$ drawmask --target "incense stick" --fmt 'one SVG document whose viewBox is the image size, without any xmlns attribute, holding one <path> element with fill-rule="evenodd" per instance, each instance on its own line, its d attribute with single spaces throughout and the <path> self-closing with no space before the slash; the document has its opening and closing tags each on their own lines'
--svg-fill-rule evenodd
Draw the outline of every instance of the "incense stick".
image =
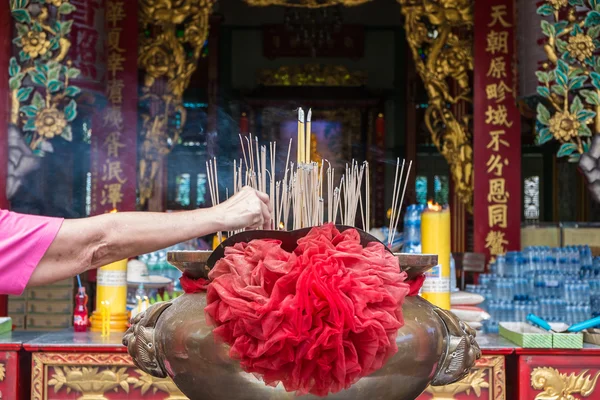
<svg viewBox="0 0 600 400">
<path fill-rule="evenodd" d="M 388 246 L 391 245 L 390 241 L 392 233 L 392 229 L 394 225 L 395 210 L 397 202 L 397 198 L 399 194 L 398 192 L 399 188 L 398 187 L 398 175 L 400 163 L 400 157 L 397 158 L 396 171 L 394 181 L 394 187 L 393 192 L 391 212 L 388 231 Z M 402 172 L 404 169 L 404 161 L 403 159 L 402 168 Z M 400 179 L 401 179 L 402 174 L 401 172 Z"/>
<path fill-rule="evenodd" d="M 248 161 L 246 156 L 245 147 L 243 141 L 241 133 L 239 136 L 243 155 L 246 168 L 247 170 L 248 168 Z"/>
<path fill-rule="evenodd" d="M 233 162 L 233 194 L 238 193 L 245 184 L 268 195 L 272 209 L 271 219 L 267 224 L 273 229 L 297 229 L 321 225 L 325 223 L 339 223 L 350 226 L 357 226 L 359 217 L 362 229 L 369 232 L 371 225 L 371 203 L 370 166 L 368 162 L 360 163 L 353 159 L 346 164 L 339 180 L 336 179 L 335 169 L 328 160 L 322 159 L 319 163 L 311 159 L 313 147 L 312 128 L 312 108 L 305 111 L 298 107 L 297 146 L 297 162 L 290 162 L 292 144 L 293 138 L 289 140 L 283 174 L 277 174 L 277 141 L 269 142 L 269 160 L 267 160 L 267 145 L 260 145 L 258 137 L 248 134 L 247 136 L 239 135 L 243 156 Z M 389 226 L 388 246 L 393 244 L 405 195 L 408 177 L 404 175 L 405 160 L 400 167 L 400 158 L 397 158 Z M 213 205 L 219 204 L 219 189 L 217 159 L 207 161 L 207 179 L 209 191 Z M 408 168 L 408 175 L 411 170 L 411 163 Z M 230 196 L 226 187 L 226 197 Z"/>
<path fill-rule="evenodd" d="M 393 243 L 393 239 L 395 236 L 395 232 L 393 232 L 393 228 L 397 226 L 397 223 L 399 218 L 399 214 L 396 210 L 398 206 L 398 202 L 400 194 L 400 190 L 402 187 L 402 179 L 404 171 L 405 164 L 405 160 L 403 160 L 399 178 L 393 187 L 397 188 L 395 195 L 395 202 L 393 202 L 391 212 L 390 225 L 388 233 L 388 247 L 392 248 L 391 247 Z M 400 184 L 400 186 L 397 185 Z"/>
<path fill-rule="evenodd" d="M 304 143 L 305 139 L 304 128 L 304 113 L 302 109 L 303 108 L 299 108 L 298 113 L 298 128 L 297 126 L 298 132 L 298 140 L 297 147 L 298 145 L 297 164 L 304 163 Z"/>
<path fill-rule="evenodd" d="M 366 208 L 366 227 L 365 231 L 370 233 L 370 221 L 371 223 L 370 216 L 370 175 L 369 164 L 370 163 L 366 162 L 366 194 L 365 198 Z"/>
<path fill-rule="evenodd" d="M 305 153 L 305 160 L 303 160 L 307 163 L 311 163 L 311 150 L 312 144 L 311 121 L 312 111 L 310 108 L 307 115 L 306 124 L 306 132 Z"/>
<path fill-rule="evenodd" d="M 408 169 L 403 187 L 402 197 L 398 208 L 398 216 L 395 224 L 393 233 L 392 234 L 392 238 L 391 243 L 393 243 L 399 219 L 399 217 L 402 207 L 402 205 L 404 198 L 407 186 L 408 186 L 409 178 L 412 165 L 412 159 L 409 163 Z"/>
</svg>

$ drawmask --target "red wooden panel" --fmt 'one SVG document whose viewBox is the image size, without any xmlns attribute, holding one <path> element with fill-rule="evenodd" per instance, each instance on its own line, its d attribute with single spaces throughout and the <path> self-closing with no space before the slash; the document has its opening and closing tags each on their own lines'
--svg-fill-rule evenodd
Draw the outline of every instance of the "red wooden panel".
<svg viewBox="0 0 600 400">
<path fill-rule="evenodd" d="M 518 398 L 523 399 L 541 400 L 548 399 L 575 399 L 600 400 L 600 356 L 580 355 L 572 352 L 568 355 L 542 355 L 520 356 L 518 364 L 519 371 Z"/>
<path fill-rule="evenodd" d="M 5 399 L 15 399 L 19 398 L 18 393 L 18 382 L 19 378 L 18 373 L 18 352 L 8 351 L 6 352 L 0 352 L 0 398 Z"/>
</svg>

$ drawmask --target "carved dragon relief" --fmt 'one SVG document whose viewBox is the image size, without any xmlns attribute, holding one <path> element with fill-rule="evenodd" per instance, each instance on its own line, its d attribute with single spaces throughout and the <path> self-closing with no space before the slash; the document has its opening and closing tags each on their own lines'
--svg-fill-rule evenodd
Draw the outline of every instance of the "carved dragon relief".
<svg viewBox="0 0 600 400">
<path fill-rule="evenodd" d="M 433 142 L 449 164 L 457 194 L 468 210 L 472 212 L 473 196 L 473 155 L 471 121 L 471 115 L 459 119 L 453 112 L 451 107 L 463 103 L 472 103 L 472 96 L 470 84 L 470 75 L 474 67 L 472 49 L 472 40 L 462 38 L 456 33 L 463 28 L 473 29 L 473 5 L 471 0 L 397 0 L 402 6 L 402 12 L 406 18 L 405 29 L 417 71 L 424 83 L 429 99 L 429 104 L 425 116 L 425 123 L 432 137 Z"/>
<path fill-rule="evenodd" d="M 174 2 L 167 0 L 140 0 L 139 20 L 141 33 L 139 50 L 138 63 L 144 74 L 144 82 L 140 99 L 143 111 L 141 115 L 142 119 L 141 140 L 138 183 L 140 203 L 143 207 L 152 196 L 153 184 L 164 156 L 168 154 L 177 143 L 186 121 L 186 112 L 183 106 L 183 94 L 189 85 L 208 34 L 209 17 L 214 1 L 210 0 L 183 0 Z"/>
</svg>

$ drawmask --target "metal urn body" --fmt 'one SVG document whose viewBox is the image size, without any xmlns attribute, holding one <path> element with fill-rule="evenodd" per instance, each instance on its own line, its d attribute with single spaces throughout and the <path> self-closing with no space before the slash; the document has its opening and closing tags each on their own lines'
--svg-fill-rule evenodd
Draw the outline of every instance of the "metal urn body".
<svg viewBox="0 0 600 400">
<path fill-rule="evenodd" d="M 135 362 L 142 370 L 158 377 L 170 376 L 182 392 L 192 400 L 199 399 L 255 400 L 260 399 L 286 400 L 295 398 L 294 393 L 286 392 L 281 385 L 274 387 L 267 386 L 253 375 L 244 372 L 237 361 L 229 357 L 229 346 L 215 341 L 211 327 L 205 320 L 206 295 L 202 293 L 184 295 L 171 302 L 157 304 L 136 318 L 123 340 Z M 340 400 L 360 399 L 366 396 L 384 400 L 413 400 L 430 384 L 444 385 L 458 380 L 466 375 L 481 353 L 474 339 L 475 333 L 450 313 L 434 307 L 418 296 L 405 299 L 403 309 L 405 324 L 399 331 L 397 337 L 398 351 L 382 369 L 367 377 L 363 378 L 347 390 L 327 396 L 331 399 Z M 302 397 L 308 400 L 319 398 L 309 395 Z"/>
<path fill-rule="evenodd" d="M 134 318 L 123 340 L 136 365 L 142 370 L 156 377 L 171 377 L 180 390 L 192 400 L 256 400 L 260 399 L 279 400 L 290 400 L 298 397 L 293 393 L 285 391 L 281 384 L 275 387 L 265 385 L 259 378 L 242 370 L 238 361 L 229 357 L 229 345 L 214 340 L 213 327 L 205 320 L 206 292 L 186 294 L 170 302 L 157 303 Z M 398 332 L 396 339 L 398 350 L 381 369 L 370 375 L 361 379 L 348 389 L 328 396 L 331 400 L 352 400 L 370 398 L 381 400 L 413 400 L 429 385 L 439 386 L 455 382 L 466 376 L 482 354 L 475 340 L 475 332 L 450 312 L 440 309 L 419 297 L 406 297 L 402 306 L 404 325 Z M 211 256 L 217 259 L 222 256 L 218 250 L 214 252 L 193 251 L 169 252 L 168 261 L 193 279 L 206 278 L 211 266 Z M 399 264 L 410 280 L 422 274 L 437 263 L 437 257 L 429 255 L 396 254 Z M 318 396 L 306 395 L 302 399 L 317 400 Z"/>
</svg>

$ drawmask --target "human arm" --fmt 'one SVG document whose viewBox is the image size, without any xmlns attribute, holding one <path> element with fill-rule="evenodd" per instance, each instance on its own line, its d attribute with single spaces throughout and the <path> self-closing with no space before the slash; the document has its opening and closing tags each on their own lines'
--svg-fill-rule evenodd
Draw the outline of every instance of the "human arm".
<svg viewBox="0 0 600 400">
<path fill-rule="evenodd" d="M 188 240 L 219 231 L 230 231 L 245 228 L 266 228 L 270 220 L 269 196 L 245 187 L 241 192 L 227 201 L 213 208 L 173 213 L 127 212 L 101 215 L 89 218 L 64 221 L 54 240 L 31 275 L 28 286 L 37 286 L 68 278 L 86 271 L 123 259 L 154 251 Z"/>
</svg>

